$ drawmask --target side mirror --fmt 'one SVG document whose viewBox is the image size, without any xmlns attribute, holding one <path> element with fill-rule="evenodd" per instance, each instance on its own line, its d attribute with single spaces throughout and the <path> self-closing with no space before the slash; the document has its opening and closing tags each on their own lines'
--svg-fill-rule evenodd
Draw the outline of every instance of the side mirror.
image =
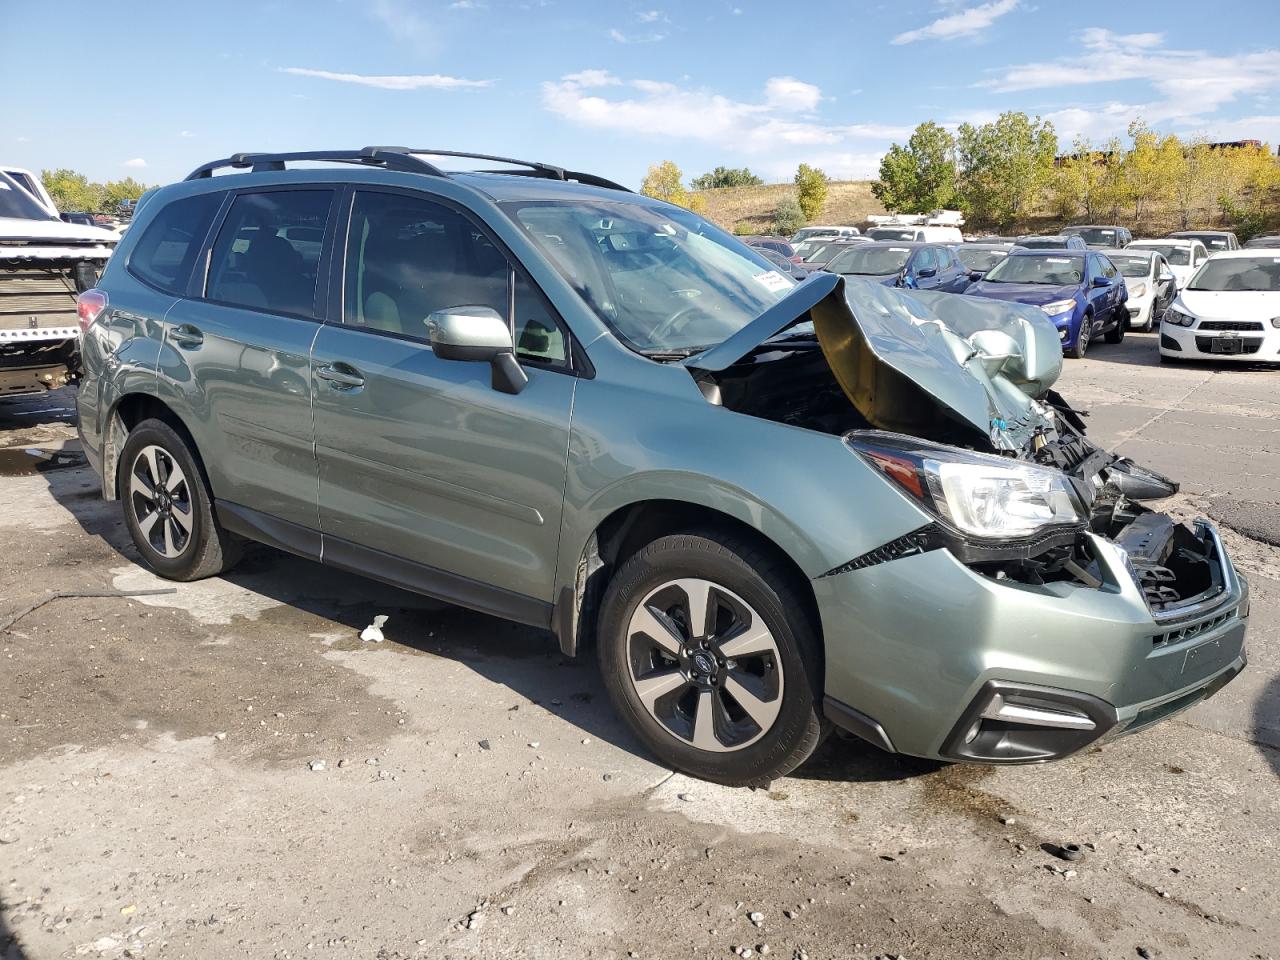
<svg viewBox="0 0 1280 960">
<path fill-rule="evenodd" d="M 936 276 L 937 272 L 936 268 L 923 268 L 925 269 L 918 270 L 916 275 L 920 278 L 930 278 Z"/>
<path fill-rule="evenodd" d="M 1172 281 L 1175 279 L 1174 275 L 1170 272 L 1162 272 L 1159 276 L 1159 280 L 1163 282 L 1167 282 Z"/>
<path fill-rule="evenodd" d="M 971 282 L 976 282 L 982 278 L 984 274 L 980 271 L 974 270 L 969 272 L 968 276 Z"/>
<path fill-rule="evenodd" d="M 435 355 L 444 360 L 487 362 L 491 365 L 493 389 L 510 394 L 519 394 L 528 383 L 528 377 L 515 358 L 513 340 L 507 323 L 493 308 L 482 305 L 461 305 L 434 312 L 426 320 L 430 344 Z"/>
<path fill-rule="evenodd" d="M 1095 287 L 1108 287 L 1112 285 L 1112 280 L 1105 276 L 1095 276 L 1091 284 Z"/>
</svg>

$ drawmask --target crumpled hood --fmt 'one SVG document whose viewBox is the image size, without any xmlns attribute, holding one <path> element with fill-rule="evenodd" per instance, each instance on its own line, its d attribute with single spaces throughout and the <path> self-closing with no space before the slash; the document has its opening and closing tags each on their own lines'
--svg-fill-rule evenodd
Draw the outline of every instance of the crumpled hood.
<svg viewBox="0 0 1280 960">
<path fill-rule="evenodd" d="M 819 343 L 838 382 L 858 411 L 876 428 L 917 434 L 935 424 L 940 414 L 970 434 L 977 432 L 996 449 L 1021 452 L 1037 430 L 1053 430 L 1051 412 L 1037 401 L 1056 381 L 1063 362 L 1057 329 L 1039 309 L 1019 304 L 933 292 L 900 290 L 872 281 L 822 274 L 811 277 L 788 296 L 726 341 L 683 362 L 694 371 L 721 372 L 788 327 L 812 321 Z"/>
<path fill-rule="evenodd" d="M 991 283 L 980 281 L 970 286 L 965 292 L 966 295 L 1028 304 L 1040 306 L 1051 302 L 1073 298 L 1079 291 L 1078 285 L 1054 285 L 1007 283 Z"/>
</svg>

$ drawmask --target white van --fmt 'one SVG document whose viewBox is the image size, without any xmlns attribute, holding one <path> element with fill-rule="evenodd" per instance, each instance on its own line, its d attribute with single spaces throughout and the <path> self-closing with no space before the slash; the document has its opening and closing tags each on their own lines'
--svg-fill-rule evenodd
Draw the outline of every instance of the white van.
<svg viewBox="0 0 1280 960">
<path fill-rule="evenodd" d="M 963 239 L 960 229 L 954 226 L 900 225 L 886 225 L 870 228 L 864 236 L 876 241 L 962 243 Z"/>
</svg>

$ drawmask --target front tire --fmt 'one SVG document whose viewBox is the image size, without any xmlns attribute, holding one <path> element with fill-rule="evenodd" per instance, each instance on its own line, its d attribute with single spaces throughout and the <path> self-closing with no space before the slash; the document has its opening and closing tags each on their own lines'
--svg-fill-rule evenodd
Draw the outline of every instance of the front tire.
<svg viewBox="0 0 1280 960">
<path fill-rule="evenodd" d="M 788 773 L 809 757 L 823 737 L 821 652 L 818 632 L 790 572 L 775 558 L 745 540 L 715 532 L 666 536 L 649 544 L 623 564 L 611 582 L 601 612 L 598 637 L 602 676 L 614 705 L 635 734 L 663 762 L 690 775 L 732 786 L 762 785 Z"/>
<path fill-rule="evenodd" d="M 161 576 L 176 581 L 191 581 L 218 575 L 235 564 L 241 556 L 241 543 L 217 523 L 204 474 L 183 437 L 166 422 L 150 418 L 138 424 L 129 434 L 120 457 L 117 484 L 127 526 L 144 564 Z"/>
<path fill-rule="evenodd" d="M 1086 314 L 1082 321 L 1074 343 L 1064 351 L 1066 356 L 1072 359 L 1084 359 L 1090 342 L 1092 317 Z"/>
<path fill-rule="evenodd" d="M 1122 342 L 1124 338 L 1128 321 L 1128 317 L 1127 310 L 1117 310 L 1115 315 L 1114 326 L 1105 335 L 1105 339 L 1108 344 L 1118 344 Z"/>
</svg>

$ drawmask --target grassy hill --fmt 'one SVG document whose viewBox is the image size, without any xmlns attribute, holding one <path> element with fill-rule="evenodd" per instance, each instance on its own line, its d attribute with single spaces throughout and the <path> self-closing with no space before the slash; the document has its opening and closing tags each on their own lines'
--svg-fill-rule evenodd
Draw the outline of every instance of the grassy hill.
<svg viewBox="0 0 1280 960">
<path fill-rule="evenodd" d="M 768 233 L 776 206 L 786 198 L 795 196 L 796 188 L 791 184 L 776 184 L 762 186 L 721 188 L 697 192 L 706 200 L 708 217 L 731 232 L 739 223 L 749 224 L 752 233 Z M 837 225 L 860 225 L 870 214 L 882 214 L 886 211 L 871 193 L 871 181 L 832 181 L 829 185 L 828 199 L 818 223 Z"/>
</svg>

